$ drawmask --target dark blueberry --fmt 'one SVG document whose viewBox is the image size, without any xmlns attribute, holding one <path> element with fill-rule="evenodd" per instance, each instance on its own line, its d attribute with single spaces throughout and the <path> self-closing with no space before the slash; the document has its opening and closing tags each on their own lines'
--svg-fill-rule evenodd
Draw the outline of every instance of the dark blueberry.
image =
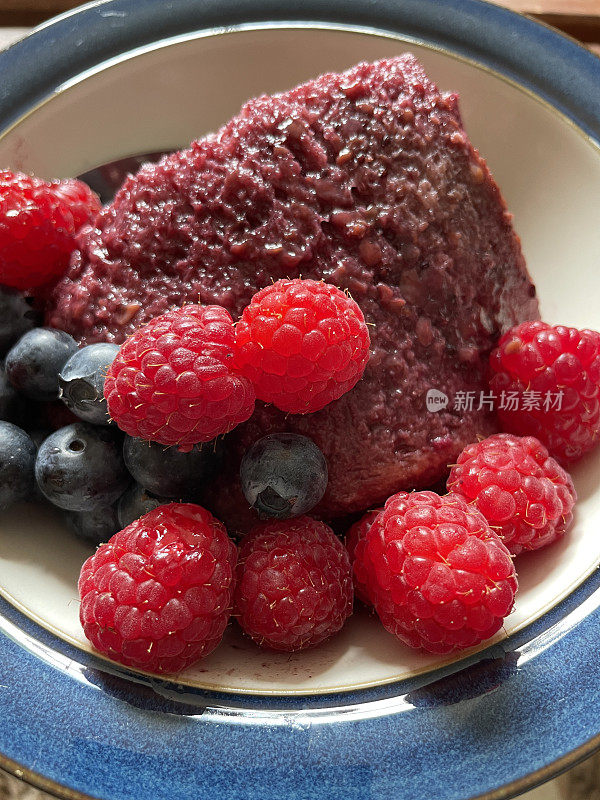
<svg viewBox="0 0 600 800">
<path fill-rule="evenodd" d="M 114 505 L 100 507 L 90 511 L 71 511 L 65 512 L 65 520 L 76 536 L 96 546 L 107 541 L 120 529 L 116 509 Z"/>
<path fill-rule="evenodd" d="M 39 315 L 33 308 L 30 300 L 21 293 L 4 286 L 0 286 L 0 355 L 4 355 L 11 346 L 26 332 L 40 323 Z"/>
<path fill-rule="evenodd" d="M 283 519 L 304 514 L 311 510 L 322 498 L 327 487 L 328 477 L 327 464 L 322 452 L 312 440 L 299 434 L 279 433 L 266 436 L 257 441 L 244 455 L 240 468 L 240 479 L 243 492 L 247 500 L 262 516 Z"/>
<path fill-rule="evenodd" d="M 67 361 L 61 370 L 58 377 L 59 387 L 59 396 L 66 405 L 77 417 L 94 424 L 109 424 L 109 419 L 106 401 L 104 397 L 104 385 L 107 372 L 119 349 L 118 345 L 107 343 L 98 343 L 84 347 L 73 354 Z"/>
<path fill-rule="evenodd" d="M 56 506 L 71 511 L 90 511 L 114 503 L 127 488 L 130 481 L 122 456 L 122 438 L 118 431 L 105 427 L 95 427 L 85 423 L 74 423 L 55 431 L 39 447 L 35 467 L 36 481 L 43 495 Z"/>
<path fill-rule="evenodd" d="M 212 473 L 214 467 L 215 455 L 212 445 L 196 446 L 189 452 L 184 453 L 174 448 L 136 438 L 126 436 L 123 450 L 125 463 L 133 478 L 150 493 L 157 496 L 194 501 L 199 499 L 207 479 Z"/>
<path fill-rule="evenodd" d="M 16 389 L 32 399 L 47 401 L 58 398 L 58 374 L 70 356 L 77 351 L 77 343 L 68 333 L 51 328 L 35 328 L 23 335 L 7 354 L 5 363 L 8 379 Z"/>
<path fill-rule="evenodd" d="M 0 420 L 12 420 L 17 409 L 17 395 L 16 391 L 7 378 L 4 364 L 0 361 Z"/>
<path fill-rule="evenodd" d="M 117 503 L 117 512 L 120 528 L 124 528 L 147 513 L 161 505 L 172 503 L 172 499 L 160 498 L 153 495 L 144 488 L 135 482 L 121 497 Z"/>
<path fill-rule="evenodd" d="M 34 487 L 34 468 L 36 448 L 30 437 L 20 428 L 10 422 L 0 421 L 0 511 L 4 511 L 15 503 L 29 498 L 33 495 Z"/>
</svg>

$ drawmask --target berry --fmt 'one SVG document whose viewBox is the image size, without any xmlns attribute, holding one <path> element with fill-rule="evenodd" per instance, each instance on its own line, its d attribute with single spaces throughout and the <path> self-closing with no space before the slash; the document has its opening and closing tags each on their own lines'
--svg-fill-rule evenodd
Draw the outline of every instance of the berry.
<svg viewBox="0 0 600 800">
<path fill-rule="evenodd" d="M 368 595 L 368 587 L 366 581 L 361 573 L 362 555 L 364 551 L 366 537 L 373 524 L 383 508 L 366 512 L 363 517 L 353 524 L 348 530 L 345 537 L 345 544 L 348 551 L 351 563 L 353 567 L 353 575 L 355 596 L 364 603 L 371 605 Z M 358 572 L 354 567 L 355 561 L 357 564 Z"/>
<path fill-rule="evenodd" d="M 550 455 L 564 464 L 577 460 L 600 441 L 600 332 L 551 325 L 538 321 L 521 323 L 504 334 L 490 357 L 491 378 L 490 387 L 499 399 L 498 415 L 504 430 L 513 434 L 535 436 L 547 447 Z"/>
<path fill-rule="evenodd" d="M 36 480 L 43 495 L 53 504 L 63 509 L 73 511 L 91 511 L 115 502 L 126 489 L 130 481 L 122 456 L 121 438 L 118 432 L 109 428 L 92 426 L 82 422 L 69 425 L 51 434 L 39 447 L 35 467 Z"/>
<path fill-rule="evenodd" d="M 354 571 L 367 584 L 368 594 L 385 628 L 407 645 L 434 653 L 447 653 L 476 645 L 496 633 L 512 608 L 517 587 L 516 573 L 508 550 L 489 526 L 482 514 L 458 495 L 441 496 L 429 491 L 409 493 L 401 492 L 391 497 L 367 535 L 360 560 L 355 560 Z"/>
<path fill-rule="evenodd" d="M 105 386 L 109 413 L 123 431 L 134 437 L 155 441 L 165 445 L 176 445 L 182 450 L 189 450 L 196 443 L 210 441 L 249 418 L 254 408 L 254 392 L 249 381 L 231 371 L 235 337 L 232 319 L 226 309 L 216 306 L 200 306 L 190 304 L 163 314 L 141 327 L 124 343 L 109 370 Z"/>
<path fill-rule="evenodd" d="M 119 499 L 116 505 L 119 527 L 124 528 L 147 513 L 162 505 L 172 503 L 171 499 L 155 497 L 138 484 L 134 483 Z"/>
<path fill-rule="evenodd" d="M 36 450 L 35 445 L 27 433 L 10 422 L 0 421 L 0 511 L 4 511 L 19 501 L 30 499 L 34 489 L 34 466 Z"/>
<path fill-rule="evenodd" d="M 0 420 L 6 420 L 10 421 L 16 410 L 17 400 L 17 392 L 8 380 L 6 373 L 4 363 L 0 362 Z"/>
<path fill-rule="evenodd" d="M 34 327 L 39 322 L 39 315 L 32 306 L 30 300 L 21 293 L 7 287 L 0 286 L 0 355 L 4 355 L 11 346 L 26 332 Z"/>
<path fill-rule="evenodd" d="M 110 423 L 106 400 L 104 396 L 104 385 L 107 372 L 110 365 L 119 351 L 118 345 L 107 343 L 98 343 L 86 346 L 74 353 L 63 366 L 58 376 L 59 388 L 59 397 L 76 416 L 85 421 L 98 425 Z"/>
<path fill-rule="evenodd" d="M 52 182 L 55 196 L 69 209 L 73 219 L 73 228 L 78 232 L 84 225 L 92 223 L 101 208 L 101 204 L 97 195 L 84 181 L 69 178 Z"/>
<path fill-rule="evenodd" d="M 67 523 L 77 537 L 90 544 L 97 545 L 107 541 L 117 532 L 121 529 L 117 515 L 115 505 L 108 505 L 89 511 L 67 511 L 64 515 Z"/>
<path fill-rule="evenodd" d="M 466 501 L 475 505 L 514 556 L 525 550 L 539 549 L 562 537 L 571 524 L 576 494 L 571 478 L 538 440 L 532 437 L 521 438 L 510 434 L 498 434 L 466 447 L 451 470 L 447 485 L 449 491 L 462 495 Z"/>
<path fill-rule="evenodd" d="M 255 442 L 244 455 L 240 468 L 240 478 L 242 490 L 247 500 L 262 516 L 282 519 L 303 515 L 312 509 L 322 498 L 327 486 L 328 476 L 327 463 L 321 451 L 309 437 L 291 433 L 269 434 Z"/>
<path fill-rule="evenodd" d="M 77 351 L 77 343 L 68 333 L 51 328 L 36 328 L 25 333 L 10 350 L 6 357 L 5 366 L 8 379 L 17 390 L 32 399 L 46 401 L 58 398 L 59 390 L 58 374 L 70 356 Z"/>
<path fill-rule="evenodd" d="M 124 440 L 123 453 L 126 466 L 133 478 L 150 493 L 157 496 L 194 501 L 199 500 L 206 482 L 214 470 L 216 455 L 212 445 L 195 446 L 187 452 L 182 452 L 174 447 L 169 447 L 142 439 L 126 436 Z"/>
<path fill-rule="evenodd" d="M 178 673 L 212 651 L 219 644 L 230 617 L 237 552 L 222 524 L 203 508 L 192 504 L 170 504 L 153 510 L 115 535 L 84 563 L 79 580 L 80 618 L 85 634 L 97 650 L 127 666 L 159 673 Z"/>
<path fill-rule="evenodd" d="M 292 520 L 267 522 L 256 525 L 241 542 L 238 569 L 238 582 L 235 594 L 235 613 L 242 628 L 260 646 L 282 651 L 295 651 L 316 645 L 339 631 L 352 612 L 353 598 L 351 567 L 346 549 L 328 526 L 309 517 L 299 517 Z"/>
<path fill-rule="evenodd" d="M 0 283 L 16 289 L 35 289 L 60 277 L 67 268 L 71 254 L 75 247 L 75 234 L 86 223 L 91 222 L 100 209 L 99 199 L 85 184 L 76 180 L 70 180 L 47 182 L 37 178 L 8 170 L 0 170 Z"/>
<path fill-rule="evenodd" d="M 253 383 L 257 397 L 287 412 L 303 414 L 319 410 L 351 389 L 362 376 L 369 357 L 369 334 L 362 312 L 354 301 L 335 286 L 314 280 L 283 279 L 257 292 L 236 326 L 237 368 Z"/>
</svg>

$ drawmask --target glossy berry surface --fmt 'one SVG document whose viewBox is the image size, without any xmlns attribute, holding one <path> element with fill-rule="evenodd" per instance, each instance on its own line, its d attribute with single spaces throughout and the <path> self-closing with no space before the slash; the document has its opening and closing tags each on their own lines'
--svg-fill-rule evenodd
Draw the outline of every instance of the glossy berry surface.
<svg viewBox="0 0 600 800">
<path fill-rule="evenodd" d="M 348 553 L 341 542 L 327 525 L 309 517 L 301 517 L 290 520 L 279 520 L 258 524 L 243 540 L 240 547 L 238 571 L 238 582 L 235 594 L 235 614 L 243 630 L 260 646 L 281 651 L 295 651 L 316 645 L 339 631 L 352 612 L 353 596 L 351 569 Z"/>
<path fill-rule="evenodd" d="M 34 329 L 25 333 L 9 351 L 6 357 L 5 366 L 8 379 L 17 390 L 33 400 L 49 401 L 58 398 L 59 390 L 58 374 L 67 361 L 78 349 L 77 343 L 68 333 L 51 328 L 34 328 Z"/>
<path fill-rule="evenodd" d="M 26 332 L 34 327 L 39 320 L 40 315 L 34 309 L 29 299 L 22 293 L 4 286 L 0 286 L 0 355 L 4 355 L 11 346 Z"/>
<path fill-rule="evenodd" d="M 299 414 L 317 411 L 349 391 L 361 377 L 368 361 L 370 342 L 368 330 L 361 310 L 351 298 L 335 286 L 314 280 L 282 279 L 256 293 L 236 326 L 237 357 L 236 362 L 239 369 L 253 384 L 258 398 L 284 411 Z"/>
<path fill-rule="evenodd" d="M 213 472 L 217 458 L 214 448 L 211 444 L 197 445 L 186 452 L 142 439 L 126 436 L 124 440 L 123 451 L 125 463 L 131 475 L 141 486 L 153 495 L 182 500 L 196 501 L 200 498 L 207 479 Z"/>
<path fill-rule="evenodd" d="M 217 306 L 200 306 L 190 304 L 163 314 L 135 331 L 126 341 L 110 367 L 105 385 L 109 413 L 121 429 L 132 436 L 187 450 L 195 444 L 209 441 L 227 432 L 250 417 L 254 408 L 255 395 L 249 380 L 231 371 L 234 347 L 234 326 L 230 315 L 224 308 Z"/>
<path fill-rule="evenodd" d="M 67 524 L 77 537 L 88 543 L 96 546 L 107 541 L 117 532 L 121 529 L 119 522 L 115 505 L 109 505 L 99 507 L 89 511 L 66 511 L 64 515 Z"/>
<path fill-rule="evenodd" d="M 512 609 L 517 586 L 515 568 L 507 549 L 480 512 L 458 495 L 439 496 L 431 491 L 409 493 L 401 492 L 389 498 L 383 511 L 367 534 L 361 558 L 354 561 L 354 572 L 367 587 L 368 594 L 385 628 L 410 647 L 441 654 L 474 646 L 494 635 Z"/>
<path fill-rule="evenodd" d="M 365 540 L 367 535 L 383 508 L 379 508 L 367 512 L 346 531 L 345 544 L 349 554 L 351 564 L 354 565 L 355 560 L 361 560 L 365 545 Z M 358 599 L 370 606 L 370 601 L 368 595 L 368 587 L 366 583 L 362 581 L 361 575 L 353 571 L 353 575 L 355 595 Z"/>
<path fill-rule="evenodd" d="M 76 352 L 69 358 L 60 371 L 58 378 L 59 388 L 59 397 L 72 412 L 80 419 L 98 425 L 109 424 L 109 419 L 106 400 L 104 396 L 104 386 L 108 369 L 119 351 L 119 346 L 109 343 L 98 343 L 84 347 Z"/>
<path fill-rule="evenodd" d="M 96 427 L 82 422 L 68 425 L 51 434 L 39 447 L 35 467 L 36 478 L 39 489 L 50 502 L 63 509 L 71 511 L 91 511 L 114 503 L 127 488 L 131 480 L 123 462 L 120 432 L 104 427 Z"/>
<path fill-rule="evenodd" d="M 525 550 L 539 549 L 562 537 L 572 522 L 576 493 L 570 476 L 548 453 L 547 449 L 534 437 L 519 437 L 509 434 L 498 434 L 465 447 L 451 470 L 447 485 L 448 490 L 462 495 L 466 501 L 477 507 L 514 556 Z"/>
<path fill-rule="evenodd" d="M 98 197 L 83 183 L 77 180 L 68 180 L 48 182 L 22 173 L 14 173 L 9 170 L 0 170 L 0 284 L 21 290 L 36 289 L 59 278 L 67 268 L 71 254 L 75 247 L 75 235 L 83 225 L 92 221 L 100 209 Z"/>
<path fill-rule="evenodd" d="M 191 504 L 172 504 L 157 508 L 115 535 L 84 563 L 79 580 L 80 618 L 85 634 L 97 650 L 115 660 L 132 667 L 158 673 L 178 673 L 212 651 L 219 644 L 230 617 L 237 551 L 221 523 L 202 507 Z"/>
<path fill-rule="evenodd" d="M 26 432 L 10 422 L 0 421 L 0 511 L 4 511 L 17 502 L 31 499 L 34 487 L 34 467 L 36 452 L 36 447 Z"/>
<path fill-rule="evenodd" d="M 311 439 L 301 435 L 289 433 L 278 433 L 268 435 L 255 442 L 244 455 L 240 468 L 240 480 L 243 493 L 250 504 L 261 516 L 283 519 L 305 514 L 313 508 L 325 494 L 328 478 L 327 463 L 321 451 Z"/>
<path fill-rule="evenodd" d="M 173 500 L 165 498 L 160 498 L 153 495 L 137 483 L 133 483 L 123 494 L 116 503 L 116 511 L 120 529 L 124 528 L 133 522 L 161 505 L 170 504 Z"/>
<path fill-rule="evenodd" d="M 600 442 L 600 333 L 586 329 L 582 330 L 535 321 L 522 323 L 505 333 L 490 357 L 490 388 L 498 397 L 497 406 L 499 419 L 505 431 L 522 436 L 535 436 L 548 448 L 549 454 L 564 464 L 574 462 Z"/>
</svg>

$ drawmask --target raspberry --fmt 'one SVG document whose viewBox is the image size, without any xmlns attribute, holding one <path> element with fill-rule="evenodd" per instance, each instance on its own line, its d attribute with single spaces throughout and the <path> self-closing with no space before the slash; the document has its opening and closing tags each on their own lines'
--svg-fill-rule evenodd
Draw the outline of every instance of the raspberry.
<svg viewBox="0 0 600 800">
<path fill-rule="evenodd" d="M 75 246 L 75 234 L 86 223 L 91 222 L 101 207 L 98 197 L 83 182 L 72 180 L 47 182 L 37 178 L 8 170 L 0 170 L 0 283 L 17 289 L 26 290 L 38 288 L 60 277 L 67 268 L 71 253 Z"/>
<path fill-rule="evenodd" d="M 316 645 L 340 630 L 347 617 L 352 613 L 353 597 L 351 568 L 348 553 L 341 542 L 326 524 L 304 516 L 288 520 L 278 520 L 256 525 L 242 541 L 238 566 L 238 581 L 234 598 L 235 613 L 242 628 L 260 646 L 282 651 L 295 651 Z"/>
<path fill-rule="evenodd" d="M 109 369 L 104 388 L 109 414 L 121 429 L 132 436 L 168 445 L 177 445 L 181 451 L 189 451 L 195 443 L 210 441 L 251 417 L 255 400 L 253 388 L 247 379 L 231 372 L 235 334 L 231 316 L 224 308 L 217 306 L 200 306 L 190 304 L 163 314 L 136 330 L 122 346 Z"/>
<path fill-rule="evenodd" d="M 91 223 L 102 208 L 99 198 L 90 188 L 87 184 L 76 179 L 65 179 L 52 182 L 55 196 L 67 207 L 72 216 L 74 230 L 78 231 L 85 225 Z"/>
<path fill-rule="evenodd" d="M 391 497 L 367 535 L 362 559 L 355 561 L 354 572 L 361 568 L 366 580 L 368 593 L 385 628 L 409 646 L 435 653 L 446 653 L 473 646 L 495 634 L 512 608 L 517 587 L 516 573 L 507 548 L 489 526 L 482 514 L 458 495 L 441 496 L 429 491 L 411 493 L 401 492 Z"/>
<path fill-rule="evenodd" d="M 364 551 L 366 537 L 376 519 L 383 508 L 369 511 L 360 519 L 351 526 L 346 533 L 345 540 L 345 544 L 349 554 L 351 565 L 358 561 L 358 573 L 353 568 L 353 575 L 355 596 L 363 602 L 369 605 L 371 604 L 368 595 L 368 588 L 365 577 L 362 573 L 362 555 Z"/>
<path fill-rule="evenodd" d="M 237 552 L 223 526 L 207 511 L 198 505 L 174 503 L 156 508 L 117 533 L 83 564 L 79 580 L 80 618 L 85 634 L 97 650 L 125 665 L 153 672 L 177 673 L 211 652 L 219 643 L 230 618 Z"/>
<path fill-rule="evenodd" d="M 362 312 L 354 301 L 335 286 L 313 280 L 283 279 L 257 292 L 236 326 L 237 367 L 254 385 L 257 397 L 286 412 L 303 414 L 317 411 L 350 390 L 362 376 L 369 357 L 369 334 Z"/>
<path fill-rule="evenodd" d="M 510 434 L 498 434 L 466 447 L 451 470 L 447 485 L 448 490 L 459 494 L 476 506 L 503 541 L 514 557 L 524 550 L 536 550 L 549 544 L 564 535 L 572 520 L 576 493 L 570 476 L 548 453 L 547 449 L 534 437 L 521 438 Z"/>
<path fill-rule="evenodd" d="M 491 376 L 490 387 L 499 399 L 498 415 L 504 429 L 511 434 L 535 436 L 547 447 L 551 455 L 564 464 L 577 460 L 598 443 L 600 434 L 600 332 L 550 325 L 537 321 L 523 323 L 509 330 L 501 339 L 490 357 Z"/>
</svg>

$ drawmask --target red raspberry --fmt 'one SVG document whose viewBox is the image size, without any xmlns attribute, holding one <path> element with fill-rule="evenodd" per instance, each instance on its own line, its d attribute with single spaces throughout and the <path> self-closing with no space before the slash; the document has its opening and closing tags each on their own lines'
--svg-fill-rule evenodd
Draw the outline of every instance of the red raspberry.
<svg viewBox="0 0 600 800">
<path fill-rule="evenodd" d="M 85 634 L 97 650 L 125 665 L 153 672 L 178 673 L 214 650 L 220 641 L 230 618 L 237 551 L 222 525 L 206 510 L 197 505 L 174 503 L 156 508 L 117 533 L 83 564 L 79 580 L 80 618 Z"/>
<path fill-rule="evenodd" d="M 224 308 L 217 306 L 200 306 L 190 304 L 163 314 L 136 330 L 122 346 L 108 371 L 104 389 L 109 413 L 121 429 L 132 436 L 155 441 L 165 445 L 177 445 L 181 451 L 190 450 L 195 443 L 210 441 L 251 417 L 255 401 L 253 388 L 247 379 L 231 371 L 235 334 L 231 316 Z"/>
<path fill-rule="evenodd" d="M 260 646 L 282 651 L 295 651 L 316 645 L 339 631 L 352 612 L 353 600 L 352 575 L 348 553 L 341 542 L 326 524 L 305 516 L 287 520 L 276 520 L 256 525 L 242 541 L 238 566 L 238 582 L 234 598 L 235 613 L 242 628 Z"/>
<path fill-rule="evenodd" d="M 564 535 L 572 520 L 576 494 L 571 478 L 535 437 L 522 438 L 509 434 L 498 434 L 466 447 L 451 470 L 447 485 L 449 491 L 459 494 L 478 508 L 514 556 L 525 550 L 536 550 L 551 543 Z"/>
<path fill-rule="evenodd" d="M 91 222 L 101 207 L 98 197 L 82 182 L 75 180 L 54 181 L 50 183 L 37 178 L 7 170 L 0 170 L 0 283 L 21 290 L 27 290 L 37 288 L 58 278 L 67 268 L 71 254 L 75 246 L 75 234 L 86 223 Z"/>
<path fill-rule="evenodd" d="M 479 512 L 458 495 L 441 496 L 429 491 L 409 493 L 401 492 L 389 498 L 383 510 L 367 535 L 360 565 L 366 577 L 368 593 L 385 628 L 409 646 L 435 653 L 446 653 L 473 646 L 495 634 L 512 608 L 517 587 L 516 573 L 507 549 Z M 354 565 L 355 575 L 359 566 L 358 559 Z"/>
<path fill-rule="evenodd" d="M 355 596 L 363 602 L 369 605 L 371 604 L 368 595 L 368 588 L 365 577 L 362 573 L 361 567 L 365 544 L 365 540 L 368 533 L 379 514 L 383 508 L 366 512 L 366 514 L 349 528 L 345 537 L 345 544 L 349 554 L 351 564 L 354 566 L 355 561 L 358 561 L 358 573 L 353 569 L 353 575 Z"/>
<path fill-rule="evenodd" d="M 490 357 L 491 376 L 490 387 L 498 397 L 498 415 L 504 429 L 510 433 L 535 436 L 547 447 L 551 455 L 563 463 L 575 461 L 600 441 L 600 332 L 550 325 L 537 321 L 523 323 L 509 330 L 500 340 Z M 516 408 L 510 406 L 511 397 Z"/>
<path fill-rule="evenodd" d="M 284 279 L 257 292 L 236 326 L 237 358 L 236 363 L 240 371 L 253 382 L 257 397 L 287 412 L 304 414 L 319 410 L 351 389 L 362 376 L 369 357 L 370 339 L 363 315 L 357 304 L 337 287 L 316 280 Z"/>
</svg>

